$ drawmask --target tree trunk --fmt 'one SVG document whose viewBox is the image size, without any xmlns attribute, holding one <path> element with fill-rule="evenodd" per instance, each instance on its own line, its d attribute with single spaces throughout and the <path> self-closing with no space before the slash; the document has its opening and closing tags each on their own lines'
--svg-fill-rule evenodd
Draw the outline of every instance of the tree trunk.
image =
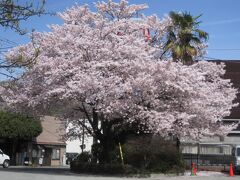
<svg viewBox="0 0 240 180">
<path fill-rule="evenodd" d="M 101 127 L 103 136 L 102 137 L 100 141 L 101 146 L 102 150 L 100 156 L 100 163 L 104 163 L 109 164 L 113 159 L 113 155 L 112 153 L 115 147 L 114 134 L 114 132 L 112 130 L 112 126 L 111 122 L 102 120 L 101 123 Z"/>
<path fill-rule="evenodd" d="M 110 133 L 104 137 L 100 142 L 101 148 L 102 148 L 101 151 L 99 159 L 99 162 L 102 164 L 107 164 L 111 163 L 113 159 L 112 154 L 113 150 L 114 152 L 115 144 L 113 138 L 111 137 L 113 137 Z"/>
<path fill-rule="evenodd" d="M 112 159 L 112 158 L 111 154 L 114 149 L 115 145 L 114 137 L 114 133 L 112 131 L 112 124 L 108 121 L 104 121 L 104 118 L 102 117 L 93 110 L 93 121 L 92 126 L 94 133 L 93 143 L 92 150 L 92 156 L 93 154 L 92 161 L 93 163 L 97 163 L 98 160 L 100 164 L 111 163 Z M 99 128 L 99 122 L 101 122 L 101 128 Z"/>
<path fill-rule="evenodd" d="M 180 153 L 180 140 L 177 136 L 176 141 L 176 148 L 178 153 Z"/>
<path fill-rule="evenodd" d="M 11 165 L 16 165 L 16 153 L 17 141 L 18 140 L 14 139 L 12 141 L 12 148 L 11 161 Z"/>
<path fill-rule="evenodd" d="M 27 153 L 29 158 L 29 164 L 32 165 L 32 161 L 33 163 L 32 158 L 32 141 L 31 139 L 28 143 Z"/>
<path fill-rule="evenodd" d="M 92 161 L 93 163 L 97 163 L 98 157 L 98 152 L 97 152 L 99 148 L 97 147 L 98 145 L 98 139 L 100 138 L 97 138 L 97 134 L 94 132 L 93 140 L 92 151 Z M 93 115 L 93 121 L 92 125 L 93 124 L 92 126 L 93 130 L 96 129 L 94 130 L 98 129 L 98 118 L 97 114 L 94 110 L 92 111 Z"/>
</svg>

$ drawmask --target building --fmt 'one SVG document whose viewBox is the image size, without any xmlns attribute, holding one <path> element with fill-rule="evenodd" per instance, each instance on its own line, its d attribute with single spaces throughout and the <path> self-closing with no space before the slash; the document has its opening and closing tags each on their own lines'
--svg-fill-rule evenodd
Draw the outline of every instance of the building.
<svg viewBox="0 0 240 180">
<path fill-rule="evenodd" d="M 12 166 L 13 165 L 32 165 L 55 166 L 64 165 L 65 161 L 66 145 L 65 140 L 63 140 L 63 136 L 65 133 L 65 128 L 63 124 L 59 119 L 50 116 L 46 116 L 41 119 L 42 129 L 42 133 L 37 137 L 30 140 L 16 140 L 14 141 L 6 139 L 0 139 L 0 147 L 4 152 L 10 156 Z"/>
<path fill-rule="evenodd" d="M 27 165 L 31 164 L 36 166 L 40 165 L 47 166 L 55 166 L 66 165 L 66 160 L 68 155 L 74 154 L 75 155 L 80 154 L 83 150 L 91 152 L 92 141 L 93 137 L 87 137 L 85 134 L 84 142 L 81 141 L 84 139 L 74 139 L 65 141 L 64 137 L 68 128 L 65 128 L 66 124 L 62 121 L 54 117 L 50 116 L 44 116 L 41 120 L 42 129 L 42 133 L 37 137 L 30 140 L 16 140 L 14 144 L 12 140 L 4 139 L 0 139 L 0 147 L 4 152 L 10 156 L 12 166 L 13 165 Z M 83 149 L 81 148 L 83 144 Z"/>
<path fill-rule="evenodd" d="M 43 161 L 41 165 L 50 166 L 54 166 L 65 165 L 65 160 L 66 146 L 65 139 L 64 141 L 63 137 L 65 134 L 65 128 L 63 123 L 58 119 L 54 117 L 49 116 L 45 116 L 42 120 L 41 124 L 43 129 L 42 133 L 32 142 L 32 160 L 33 164 L 39 164 L 39 159 L 41 162 L 41 157 Z"/>
<path fill-rule="evenodd" d="M 66 142 L 66 151 L 67 159 L 70 156 L 75 156 L 79 154 L 84 151 L 90 152 L 93 142 L 93 138 L 91 135 L 90 137 L 80 130 L 81 128 L 77 126 L 72 125 L 72 123 L 68 123 L 66 130 L 67 134 L 69 130 L 73 130 L 73 127 L 75 127 L 76 134 L 79 134 L 77 133 L 81 132 L 81 136 L 77 137 L 69 138 Z"/>
<path fill-rule="evenodd" d="M 82 147 L 81 149 L 82 143 L 82 141 L 78 139 L 74 139 L 76 140 L 70 140 L 66 141 L 66 153 L 81 153 L 82 151 Z M 91 150 L 92 143 L 93 139 L 92 137 L 85 137 L 84 144 L 83 142 L 84 148 L 83 150 L 86 151 L 90 152 Z"/>
<path fill-rule="evenodd" d="M 205 154 L 205 155 L 209 154 L 227 155 L 231 155 L 231 151 L 233 146 L 238 145 L 240 145 L 240 123 L 236 129 L 235 129 L 225 137 L 221 137 L 205 138 L 200 140 L 199 142 L 190 140 L 191 139 L 186 139 L 181 141 L 182 147 L 182 152 L 185 154 Z M 236 60 L 230 61 L 231 60 L 227 61 L 214 61 L 217 63 L 221 63 L 221 62 L 225 63 L 226 67 L 225 68 L 226 72 L 223 78 L 230 79 L 233 84 L 234 88 L 240 89 L 240 61 Z M 231 114 L 222 120 L 226 123 L 233 123 L 231 122 L 239 123 L 240 121 L 240 107 L 238 106 L 236 107 L 235 107 L 231 110 Z M 235 101 L 239 103 L 240 103 L 240 94 L 238 93 Z"/>
</svg>

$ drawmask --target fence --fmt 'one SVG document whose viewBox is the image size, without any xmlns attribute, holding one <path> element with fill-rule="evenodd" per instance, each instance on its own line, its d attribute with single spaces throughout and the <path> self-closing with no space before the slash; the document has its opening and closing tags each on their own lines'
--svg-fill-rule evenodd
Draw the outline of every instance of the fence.
<svg viewBox="0 0 240 180">
<path fill-rule="evenodd" d="M 230 163 L 234 161 L 234 157 L 230 155 L 220 154 L 183 154 L 183 158 L 187 167 L 190 167 L 192 163 L 194 163 L 198 166 L 205 167 L 218 166 L 222 166 L 224 170 L 227 165 L 228 167 Z"/>
</svg>

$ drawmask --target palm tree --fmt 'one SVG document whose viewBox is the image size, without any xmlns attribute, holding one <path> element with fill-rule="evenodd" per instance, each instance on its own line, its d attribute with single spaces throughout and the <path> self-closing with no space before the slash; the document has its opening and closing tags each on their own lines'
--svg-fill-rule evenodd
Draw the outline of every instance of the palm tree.
<svg viewBox="0 0 240 180">
<path fill-rule="evenodd" d="M 186 13 L 182 13 L 170 12 L 170 17 L 172 20 L 172 26 L 169 26 L 167 33 L 167 39 L 164 47 L 164 51 L 161 57 L 168 51 L 171 55 L 174 61 L 181 61 L 184 65 L 189 65 L 193 63 L 193 59 L 197 54 L 197 46 L 202 43 L 208 39 L 208 33 L 199 29 L 198 28 L 200 23 L 198 20 L 201 15 L 194 17 L 189 13 L 185 12 Z"/>
</svg>

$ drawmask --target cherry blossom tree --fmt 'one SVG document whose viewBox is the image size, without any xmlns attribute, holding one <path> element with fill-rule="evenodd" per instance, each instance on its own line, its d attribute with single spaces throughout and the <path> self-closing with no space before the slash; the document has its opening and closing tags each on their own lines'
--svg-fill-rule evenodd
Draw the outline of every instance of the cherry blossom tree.
<svg viewBox="0 0 240 180">
<path fill-rule="evenodd" d="M 39 0 L 35 1 L 31 0 L 23 0 L 19 2 L 18 0 L 1 0 L 0 3 L 0 27 L 2 31 L 1 33 L 4 33 L 4 30 L 9 29 L 10 31 L 10 29 L 14 31 L 20 35 L 24 35 L 27 33 L 27 29 L 23 28 L 21 25 L 23 22 L 34 16 L 39 16 L 44 14 L 48 14 L 50 13 L 46 13 L 44 8 L 45 4 L 45 0 Z M 0 75 L 6 76 L 4 77 L 7 78 L 15 78 L 15 74 L 20 68 L 24 69 L 24 68 L 29 66 L 33 63 L 35 58 L 37 55 L 37 48 L 34 56 L 30 59 L 27 59 L 30 61 L 24 61 L 21 58 L 9 61 L 6 61 L 4 57 L 4 53 L 9 49 L 15 46 L 17 44 L 7 38 L 6 39 L 6 34 L 2 34 L 0 38 Z"/>
<path fill-rule="evenodd" d="M 223 63 L 218 65 L 212 62 L 200 61 L 190 66 L 186 66 L 179 62 L 174 62 L 168 59 L 159 60 L 160 52 L 163 51 L 164 37 L 171 22 L 170 18 L 160 19 L 156 16 L 139 16 L 139 12 L 148 7 L 144 4 L 138 5 L 128 5 L 128 1 L 122 0 L 118 3 L 110 1 L 96 3 L 96 12 L 91 11 L 88 6 L 74 6 L 59 15 L 64 20 L 64 25 L 51 25 L 52 32 L 42 33 L 34 33 L 34 45 L 38 47 L 39 53 L 36 63 L 23 74 L 21 78 L 10 87 L 2 91 L 3 97 L 9 105 L 17 110 L 28 111 L 43 115 L 50 112 L 55 115 L 78 123 L 101 144 L 100 162 L 109 162 L 109 152 L 114 149 L 115 142 L 119 140 L 119 136 L 126 131 L 125 127 L 137 127 L 138 132 L 155 133 L 165 136 L 172 134 L 180 138 L 189 136 L 196 139 L 205 136 L 212 136 L 218 134 L 226 134 L 232 129 L 234 125 L 223 125 L 221 119 L 229 114 L 232 107 L 237 105 L 232 102 L 236 96 L 237 90 L 233 88 L 229 79 L 221 79 L 225 72 Z M 20 58 L 29 59 L 35 51 L 35 47 L 31 44 L 27 44 L 12 49 L 6 56 L 9 61 Z M 149 39 L 157 39 L 158 43 L 150 43 Z M 148 28 L 150 33 L 142 33 Z M 83 123 L 85 119 L 88 123 Z"/>
</svg>

